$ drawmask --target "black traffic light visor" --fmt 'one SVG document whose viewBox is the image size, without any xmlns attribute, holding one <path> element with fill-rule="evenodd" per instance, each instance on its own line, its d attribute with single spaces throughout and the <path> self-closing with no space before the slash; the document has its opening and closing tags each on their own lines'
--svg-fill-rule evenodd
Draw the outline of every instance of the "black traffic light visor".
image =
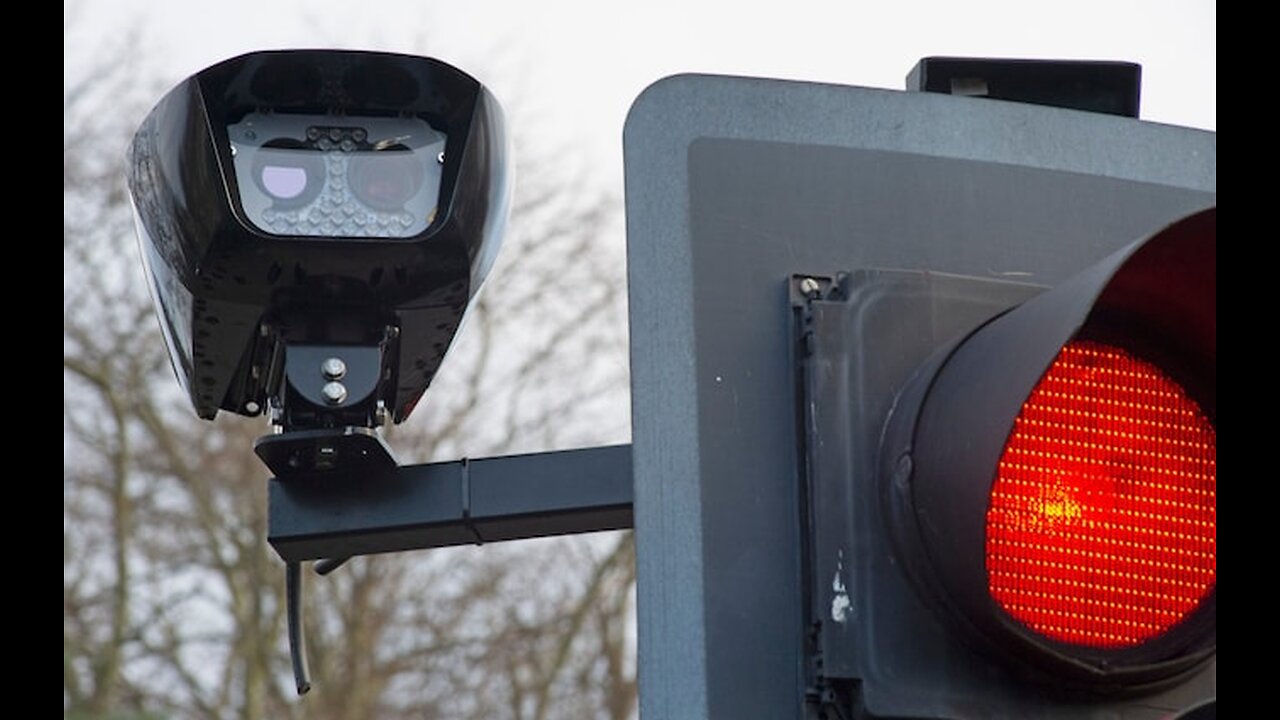
<svg viewBox="0 0 1280 720">
<path fill-rule="evenodd" d="M 1037 635 L 1013 620 L 997 606 L 987 585 L 985 539 L 987 511 L 996 469 L 1023 404 L 1066 342 L 1081 336 L 1106 338 L 1137 349 L 1180 382 L 1213 423 L 1216 417 L 1216 209 L 1210 209 L 1181 220 L 1147 240 L 1129 245 L 1052 289 L 1003 314 L 936 355 L 920 372 L 900 397 L 888 425 L 882 453 L 882 476 L 897 549 L 910 574 L 931 603 L 989 649 L 1014 647 L 1020 662 L 1097 689 L 1141 687 L 1182 674 L 1213 654 L 1216 644 L 1216 583 L 1198 608 L 1170 631 L 1132 648 L 1100 649 L 1065 644 Z"/>
</svg>

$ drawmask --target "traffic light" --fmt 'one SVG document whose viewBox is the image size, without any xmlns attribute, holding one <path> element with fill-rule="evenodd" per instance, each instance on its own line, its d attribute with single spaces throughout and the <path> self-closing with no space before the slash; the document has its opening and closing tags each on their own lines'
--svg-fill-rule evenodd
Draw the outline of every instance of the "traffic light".
<svg viewBox="0 0 1280 720">
<path fill-rule="evenodd" d="M 874 717 L 1017 717 L 1156 712 L 1184 708 L 1188 691 L 1197 702 L 1214 700 L 1213 673 L 1203 673 L 1216 648 L 1216 212 L 1209 208 L 1105 258 L 1051 289 L 957 276 L 935 278 L 921 271 L 880 271 L 794 280 L 803 388 L 808 538 L 813 584 L 811 671 L 818 716 L 840 717 L 837 708 L 855 708 Z"/>
<path fill-rule="evenodd" d="M 954 345 L 945 347 L 911 380 L 890 416 L 881 453 L 886 518 L 898 543 L 896 556 L 941 613 L 960 615 L 957 626 L 1002 653 L 1015 652 L 1024 662 L 1017 667 L 1042 671 L 1057 681 L 1118 689 L 1155 682 L 1192 669 L 1214 653 L 1216 629 L 1216 210 L 1206 210 L 1102 261 L 1071 280 L 990 321 Z"/>
<path fill-rule="evenodd" d="M 1080 109 L 1123 107 L 1136 88 L 1093 89 L 1075 82 L 1104 70 L 1054 67 L 1051 76 L 1074 78 L 1067 93 L 1035 84 L 1036 65 L 948 61 L 912 74 L 921 87 L 988 88 L 987 98 L 711 76 L 679 76 L 654 85 L 633 106 L 626 133 L 641 712 L 661 717 L 880 718 L 1211 718 L 1216 710 L 1216 141 L 1213 134 Z M 1025 87 L 1039 104 L 1015 102 Z"/>
</svg>

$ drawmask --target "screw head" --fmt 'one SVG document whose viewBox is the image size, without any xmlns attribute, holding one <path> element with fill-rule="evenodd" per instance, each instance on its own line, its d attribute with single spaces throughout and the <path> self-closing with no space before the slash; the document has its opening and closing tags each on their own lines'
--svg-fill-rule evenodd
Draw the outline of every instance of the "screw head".
<svg viewBox="0 0 1280 720">
<path fill-rule="evenodd" d="M 342 383 L 336 382 L 329 382 L 324 385 L 322 389 L 322 393 L 325 399 L 329 404 L 336 405 L 340 404 L 347 398 L 347 389 Z"/>
<path fill-rule="evenodd" d="M 807 277 L 800 280 L 799 287 L 800 290 L 804 295 L 812 297 L 818 293 L 820 289 L 820 283 L 814 278 Z"/>
<path fill-rule="evenodd" d="M 347 371 L 347 367 L 342 359 L 337 357 L 330 357 L 322 362 L 321 367 L 322 373 L 326 379 L 333 380 L 341 379 Z"/>
</svg>

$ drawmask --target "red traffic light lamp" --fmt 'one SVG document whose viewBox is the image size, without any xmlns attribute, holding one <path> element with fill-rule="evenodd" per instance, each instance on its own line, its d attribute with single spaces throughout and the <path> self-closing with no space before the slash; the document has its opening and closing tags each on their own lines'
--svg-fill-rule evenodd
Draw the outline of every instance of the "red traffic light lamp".
<svg viewBox="0 0 1280 720">
<path fill-rule="evenodd" d="M 1098 691 L 1140 690 L 1196 670 L 1216 650 L 1216 209 L 1184 219 L 1143 242 L 1124 248 L 1064 283 L 999 316 L 939 351 L 916 375 L 901 396 L 888 423 L 883 455 L 883 498 L 895 540 L 895 554 L 936 613 L 975 645 L 1008 661 L 1011 669 Z"/>
<path fill-rule="evenodd" d="M 1144 717 L 1209 700 L 1216 694 L 1212 665 L 1216 644 L 1216 208 L 1185 217 L 1145 240 L 1123 247 L 1052 288 L 926 271 L 866 269 L 830 277 L 797 277 L 792 281 L 804 435 L 802 508 L 809 593 L 809 698 L 818 716 L 856 707 L 870 717 L 1067 717 L 1106 715 Z"/>
</svg>

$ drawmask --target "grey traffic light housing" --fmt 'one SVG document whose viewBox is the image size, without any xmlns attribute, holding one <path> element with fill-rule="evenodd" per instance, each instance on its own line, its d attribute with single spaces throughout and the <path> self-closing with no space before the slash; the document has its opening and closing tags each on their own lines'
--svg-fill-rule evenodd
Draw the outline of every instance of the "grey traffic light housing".
<svg viewBox="0 0 1280 720">
<path fill-rule="evenodd" d="M 144 262 L 175 372 L 200 418 L 211 419 L 221 410 L 252 416 L 268 410 L 283 429 L 305 431 L 378 425 L 387 415 L 397 423 L 408 416 L 429 384 L 469 304 L 493 262 L 509 211 L 511 161 L 501 108 L 487 89 L 471 76 L 439 60 L 397 54 L 331 50 L 253 52 L 211 66 L 174 87 L 146 117 L 129 147 L 126 170 Z M 320 368 L 330 358 L 342 363 L 346 370 Z"/>
<path fill-rule="evenodd" d="M 634 103 L 624 132 L 630 295 L 641 709 L 658 717 L 857 717 L 1161 717 L 1215 695 L 1216 661 L 1163 689 L 1128 698 L 1064 693 L 1056 697 L 976 651 L 931 610 L 896 560 L 878 494 L 884 425 L 897 395 L 928 356 L 989 320 L 1182 217 L 1216 205 L 1216 140 L 1212 133 L 1105 115 L 989 99 L 747 78 L 683 75 L 655 83 Z M 857 312 L 826 313 L 837 303 L 814 303 L 847 351 L 826 353 L 824 391 L 806 394 L 800 366 L 804 343 L 795 314 L 808 279 L 824 294 L 842 272 L 858 293 Z M 822 495 L 806 490 L 808 444 L 824 448 Z M 824 433 L 815 436 L 803 418 L 803 398 L 821 396 Z M 815 508 L 830 520 L 817 527 L 807 519 Z"/>
</svg>

